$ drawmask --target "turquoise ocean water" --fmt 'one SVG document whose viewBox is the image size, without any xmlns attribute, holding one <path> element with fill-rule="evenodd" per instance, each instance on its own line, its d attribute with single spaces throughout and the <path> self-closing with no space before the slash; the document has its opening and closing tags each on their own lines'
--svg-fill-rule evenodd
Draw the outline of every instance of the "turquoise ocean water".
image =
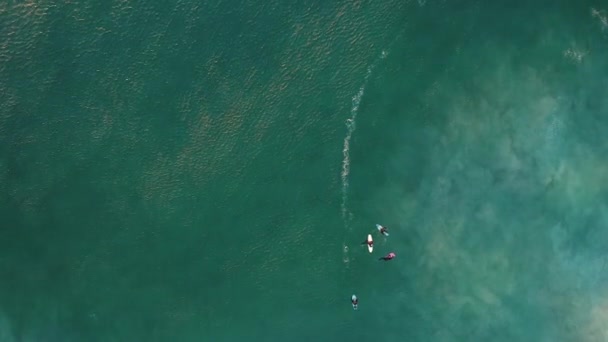
<svg viewBox="0 0 608 342">
<path fill-rule="evenodd" d="M 85 1 L 9 0 L 0 5 L 0 341 L 78 341 L 608 341 L 608 230 L 608 4 L 604 1 L 273 1 Z M 373 255 L 361 243 L 369 232 L 377 236 Z M 374 232 L 376 222 L 389 226 L 391 235 L 385 239 Z M 351 309 L 350 296 L 355 292 L 360 299 L 358 312 Z M 393 250 L 397 259 L 379 263 L 378 257 Z"/>
</svg>

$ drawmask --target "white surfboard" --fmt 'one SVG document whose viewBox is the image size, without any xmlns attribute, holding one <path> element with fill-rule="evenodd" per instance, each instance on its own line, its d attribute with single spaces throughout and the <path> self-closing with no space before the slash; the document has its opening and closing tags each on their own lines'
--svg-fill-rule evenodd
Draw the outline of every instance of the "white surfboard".
<svg viewBox="0 0 608 342">
<path fill-rule="evenodd" d="M 358 308 L 358 304 L 354 302 L 358 299 L 357 298 L 356 295 L 353 294 L 351 298 L 351 302 L 354 310 L 357 310 Z"/>
<path fill-rule="evenodd" d="M 382 225 L 376 224 L 376 226 L 379 232 L 380 231 L 382 231 L 380 230 L 384 227 L 380 226 Z M 381 233 L 385 236 L 389 236 L 389 233 L 387 232 Z"/>
<path fill-rule="evenodd" d="M 373 242 L 372 235 L 370 234 L 368 234 L 367 240 L 368 244 L 367 245 L 369 253 L 372 253 L 373 251 Z"/>
</svg>

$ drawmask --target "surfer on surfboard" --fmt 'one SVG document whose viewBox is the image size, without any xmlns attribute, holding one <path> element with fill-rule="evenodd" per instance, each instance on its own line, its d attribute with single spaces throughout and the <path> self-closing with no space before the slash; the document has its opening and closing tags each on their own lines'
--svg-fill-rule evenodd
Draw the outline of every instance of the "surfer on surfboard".
<svg viewBox="0 0 608 342">
<path fill-rule="evenodd" d="M 396 255 L 395 253 L 391 252 L 390 253 L 383 257 L 379 258 L 379 260 L 388 261 L 388 260 L 392 260 Z"/>
<path fill-rule="evenodd" d="M 367 245 L 367 249 L 369 249 L 370 254 L 374 249 L 374 240 L 372 240 L 372 236 L 370 235 L 368 235 L 366 240 L 361 243 L 363 245 Z"/>
<path fill-rule="evenodd" d="M 358 300 L 357 296 L 353 294 L 351 298 L 351 302 L 354 310 L 357 310 L 358 308 Z"/>
<path fill-rule="evenodd" d="M 385 236 L 389 236 L 388 229 L 385 227 L 381 225 L 377 224 L 376 225 L 376 226 L 380 233 Z"/>
</svg>

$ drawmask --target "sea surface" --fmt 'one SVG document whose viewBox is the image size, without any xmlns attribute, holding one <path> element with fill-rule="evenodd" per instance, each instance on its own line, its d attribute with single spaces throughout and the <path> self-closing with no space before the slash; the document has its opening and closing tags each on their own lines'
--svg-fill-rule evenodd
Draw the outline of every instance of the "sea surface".
<svg viewBox="0 0 608 342">
<path fill-rule="evenodd" d="M 287 341 L 437 342 L 450 341 L 608 342 L 608 1 L 539 0 L 227 1 L 90 0 L 86 1 L 8 0 L 0 2 L 0 342 Z M 370 232 L 376 239 L 372 255 L 361 243 Z M 376 222 L 389 228 L 388 238 L 378 235 Z M 398 257 L 386 263 L 377 258 L 394 251 Z M 359 296 L 359 310 L 351 309 L 350 295 Z"/>
</svg>

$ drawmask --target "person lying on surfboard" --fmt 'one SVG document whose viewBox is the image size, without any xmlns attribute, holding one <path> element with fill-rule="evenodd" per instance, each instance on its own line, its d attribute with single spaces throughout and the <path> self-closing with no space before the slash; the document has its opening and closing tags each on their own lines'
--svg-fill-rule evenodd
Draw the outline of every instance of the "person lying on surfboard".
<svg viewBox="0 0 608 342">
<path fill-rule="evenodd" d="M 352 305 L 354 310 L 357 310 L 358 306 L 358 297 L 357 299 L 356 295 L 352 295 L 351 300 Z"/>
<path fill-rule="evenodd" d="M 373 241 L 370 240 L 370 241 L 367 240 L 363 242 L 362 245 L 368 245 L 369 247 L 373 247 Z"/>
<path fill-rule="evenodd" d="M 379 224 L 376 224 L 376 226 L 379 232 L 386 237 L 388 237 L 389 236 L 388 229 L 385 227 Z"/>
<path fill-rule="evenodd" d="M 396 255 L 395 253 L 391 252 L 390 253 L 383 257 L 379 258 L 379 260 L 388 261 L 388 260 L 392 260 Z"/>
</svg>

